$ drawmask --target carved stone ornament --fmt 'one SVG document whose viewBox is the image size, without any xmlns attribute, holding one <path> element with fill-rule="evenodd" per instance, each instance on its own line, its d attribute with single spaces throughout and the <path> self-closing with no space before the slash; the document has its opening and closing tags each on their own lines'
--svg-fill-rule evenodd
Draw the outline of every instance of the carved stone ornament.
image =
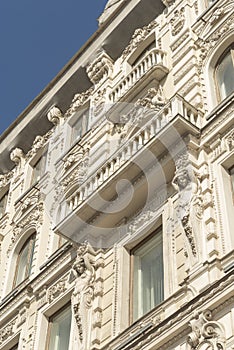
<svg viewBox="0 0 234 350">
<path fill-rule="evenodd" d="M 140 42 L 141 43 L 150 33 L 157 25 L 157 24 L 156 20 L 154 20 L 142 28 L 139 28 L 135 30 L 130 42 L 123 52 L 121 57 L 123 62 L 138 46 Z"/>
<path fill-rule="evenodd" d="M 75 280 L 75 285 L 71 300 L 72 302 L 72 309 L 74 318 L 76 322 L 78 332 L 78 336 L 79 340 L 84 346 L 86 349 L 91 324 L 90 319 L 92 310 L 91 309 L 92 304 L 94 297 L 94 292 L 95 270 L 93 258 L 92 257 L 96 254 L 88 243 L 84 243 L 78 248 L 77 253 L 77 257 L 75 262 L 72 267 L 72 270 L 70 276 L 70 281 Z"/>
<path fill-rule="evenodd" d="M 4 187 L 8 185 L 10 181 L 13 176 L 13 172 L 11 172 L 13 171 L 9 172 L 6 174 L 0 174 L 0 188 Z"/>
<path fill-rule="evenodd" d="M 64 160 L 63 169 L 63 173 L 60 182 L 61 186 L 62 184 L 62 189 L 63 193 L 66 193 L 72 188 L 80 186 L 86 178 L 88 169 L 89 159 L 89 148 L 83 149 L 81 150 L 79 146 L 73 150 Z"/>
<path fill-rule="evenodd" d="M 19 148 L 15 148 L 10 154 L 10 158 L 16 165 L 21 164 L 21 163 L 25 156 L 23 150 Z"/>
<path fill-rule="evenodd" d="M 232 132 L 230 132 L 232 133 L 228 135 L 226 139 L 226 143 L 229 151 L 231 151 L 234 147 L 234 131 Z"/>
<path fill-rule="evenodd" d="M 225 350 L 226 348 L 225 344 L 226 342 L 223 326 L 217 321 L 213 321 L 211 310 L 207 310 L 199 314 L 198 312 L 189 323 L 189 324 L 192 329 L 192 331 L 189 335 L 187 341 L 190 346 L 192 350 Z"/>
<path fill-rule="evenodd" d="M 106 99 L 106 89 L 101 89 L 103 90 L 98 90 L 98 91 L 94 99 L 93 98 L 92 108 L 92 112 L 96 118 L 100 114 L 105 111 L 104 110 Z"/>
<path fill-rule="evenodd" d="M 42 136 L 40 135 L 36 136 L 33 142 L 33 144 L 31 150 L 27 153 L 26 158 L 27 160 L 36 154 L 38 151 L 39 150 L 44 147 L 47 142 L 53 133 L 53 130 L 48 131 L 46 134 Z"/>
<path fill-rule="evenodd" d="M 58 296 L 66 291 L 66 286 L 67 278 L 65 277 L 55 283 L 54 285 L 49 288 L 48 293 L 48 299 L 49 303 L 53 302 Z"/>
<path fill-rule="evenodd" d="M 0 330 L 0 344 L 1 344 L 11 336 L 15 333 L 14 332 L 13 329 L 16 322 L 16 319 L 13 320 Z"/>
<path fill-rule="evenodd" d="M 201 37 L 204 36 L 207 31 L 206 27 L 202 27 L 201 31 L 203 33 L 197 32 L 198 37 L 199 35 L 200 37 L 196 43 L 199 50 L 198 59 L 198 64 L 199 68 L 198 71 L 200 72 L 205 60 L 209 53 L 217 43 L 220 39 L 223 40 L 226 34 L 232 30 L 233 30 L 234 26 L 234 15 L 232 15 L 228 18 L 226 18 L 222 25 L 218 27 L 215 31 L 211 31 L 212 34 L 210 35 L 205 39 Z M 225 14 L 228 9 L 227 7 L 227 10 L 224 9 Z M 217 20 L 217 13 L 216 15 L 216 22 Z M 231 14 L 231 11 L 227 12 Z M 224 15 L 223 13 L 222 16 Z"/>
<path fill-rule="evenodd" d="M 86 71 L 88 76 L 90 80 L 93 84 L 97 84 L 110 77 L 112 73 L 113 69 L 113 61 L 104 51 L 87 67 Z"/>
<path fill-rule="evenodd" d="M 181 10 L 176 10 L 172 19 L 170 20 L 172 31 L 171 31 L 173 36 L 177 35 L 183 28 L 185 21 L 185 12 L 184 8 L 179 9 Z"/>
<path fill-rule="evenodd" d="M 81 93 L 76 94 L 73 99 L 72 102 L 72 103 L 67 111 L 66 110 L 65 117 L 69 117 L 74 113 L 87 102 L 91 95 L 94 89 L 93 87 L 92 87 L 87 90 Z"/>
<path fill-rule="evenodd" d="M 47 114 L 47 116 L 48 120 L 54 124 L 54 125 L 58 125 L 60 124 L 62 119 L 63 119 L 63 114 L 59 108 L 55 106 L 53 106 L 49 111 Z"/>
<path fill-rule="evenodd" d="M 198 253 L 196 241 L 198 237 L 200 229 L 203 210 L 203 206 L 201 192 L 201 188 L 198 174 L 196 174 L 192 171 L 191 166 L 189 162 L 187 153 L 183 153 L 178 155 L 175 161 L 176 167 L 176 171 L 172 183 L 175 188 L 179 194 L 179 204 L 177 210 L 177 216 L 180 220 L 191 249 L 193 256 L 196 257 Z"/>
<path fill-rule="evenodd" d="M 166 101 L 163 90 L 163 89 L 161 85 L 157 88 L 150 88 L 144 98 L 141 98 L 136 101 L 136 105 L 148 108 L 155 110 L 159 110 L 161 107 L 165 105 Z"/>
</svg>

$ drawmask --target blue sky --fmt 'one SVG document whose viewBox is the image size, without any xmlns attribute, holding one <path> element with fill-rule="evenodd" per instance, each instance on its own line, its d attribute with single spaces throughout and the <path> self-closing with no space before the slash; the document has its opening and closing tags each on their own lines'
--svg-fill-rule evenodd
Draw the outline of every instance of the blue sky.
<svg viewBox="0 0 234 350">
<path fill-rule="evenodd" d="M 96 30 L 98 26 L 97 19 L 103 10 L 107 0 L 42 0 L 38 1 L 32 0 L 2 0 L 0 3 L 0 43 L 1 47 L 0 54 L 0 135 L 56 75 L 69 60 Z"/>
</svg>

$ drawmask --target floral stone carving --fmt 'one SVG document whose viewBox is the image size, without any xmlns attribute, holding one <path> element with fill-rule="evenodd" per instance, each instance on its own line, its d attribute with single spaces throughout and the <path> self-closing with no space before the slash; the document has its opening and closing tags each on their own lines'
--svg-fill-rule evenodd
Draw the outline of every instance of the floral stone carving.
<svg viewBox="0 0 234 350">
<path fill-rule="evenodd" d="M 63 115 L 61 111 L 58 107 L 54 106 L 48 111 L 47 116 L 48 120 L 54 124 L 55 125 L 59 125 L 62 119 L 63 119 Z"/>
</svg>

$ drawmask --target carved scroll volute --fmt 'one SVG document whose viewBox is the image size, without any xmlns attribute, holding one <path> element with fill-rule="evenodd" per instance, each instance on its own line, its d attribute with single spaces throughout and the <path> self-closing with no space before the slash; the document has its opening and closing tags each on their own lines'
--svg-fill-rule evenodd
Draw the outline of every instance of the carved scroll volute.
<svg viewBox="0 0 234 350">
<path fill-rule="evenodd" d="M 53 106 L 49 111 L 47 114 L 47 116 L 48 120 L 54 124 L 56 127 L 56 125 L 60 125 L 62 122 L 64 117 L 63 114 L 59 108 L 55 106 Z"/>
<path fill-rule="evenodd" d="M 72 296 L 72 308 L 73 316 L 75 320 L 77 328 L 77 337 L 80 344 L 82 344 L 84 349 L 88 348 L 88 344 L 90 337 L 92 322 L 91 323 L 92 309 L 92 305 L 94 297 L 94 289 L 95 273 L 94 260 L 93 258 L 95 254 L 92 248 L 88 243 L 84 243 L 78 248 L 76 261 L 74 262 L 70 276 L 70 281 L 75 280 L 75 285 L 74 290 Z"/>
<path fill-rule="evenodd" d="M 25 155 L 22 149 L 18 148 L 15 148 L 10 154 L 10 158 L 15 164 L 19 169 L 24 165 Z"/>
<path fill-rule="evenodd" d="M 212 314 L 210 310 L 206 310 L 203 312 L 195 314 L 193 318 L 190 320 L 189 324 L 193 331 L 189 335 L 187 341 L 191 349 L 196 350 L 226 350 L 226 344 L 225 346 L 226 341 L 223 326 L 218 322 L 212 320 Z"/>
</svg>

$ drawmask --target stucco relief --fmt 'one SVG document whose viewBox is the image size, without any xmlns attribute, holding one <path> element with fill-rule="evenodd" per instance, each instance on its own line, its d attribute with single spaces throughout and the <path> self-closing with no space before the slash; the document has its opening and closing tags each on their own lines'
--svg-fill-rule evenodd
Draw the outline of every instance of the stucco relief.
<svg viewBox="0 0 234 350">
<path fill-rule="evenodd" d="M 206 310 L 200 313 L 196 313 L 189 323 L 189 324 L 192 329 L 192 331 L 188 337 L 187 341 L 191 349 L 196 350 L 226 350 L 226 342 L 224 328 L 219 322 L 213 320 L 212 314 L 210 310 Z"/>
<path fill-rule="evenodd" d="M 88 243 L 84 243 L 78 248 L 76 261 L 74 262 L 70 276 L 70 281 L 75 278 L 75 285 L 73 293 L 71 298 L 72 306 L 72 311 L 74 319 L 75 319 L 80 347 L 82 349 L 88 349 L 89 335 L 90 337 L 92 322 L 92 305 L 94 297 L 95 285 L 95 266 L 93 258 L 96 254 Z"/>
</svg>

